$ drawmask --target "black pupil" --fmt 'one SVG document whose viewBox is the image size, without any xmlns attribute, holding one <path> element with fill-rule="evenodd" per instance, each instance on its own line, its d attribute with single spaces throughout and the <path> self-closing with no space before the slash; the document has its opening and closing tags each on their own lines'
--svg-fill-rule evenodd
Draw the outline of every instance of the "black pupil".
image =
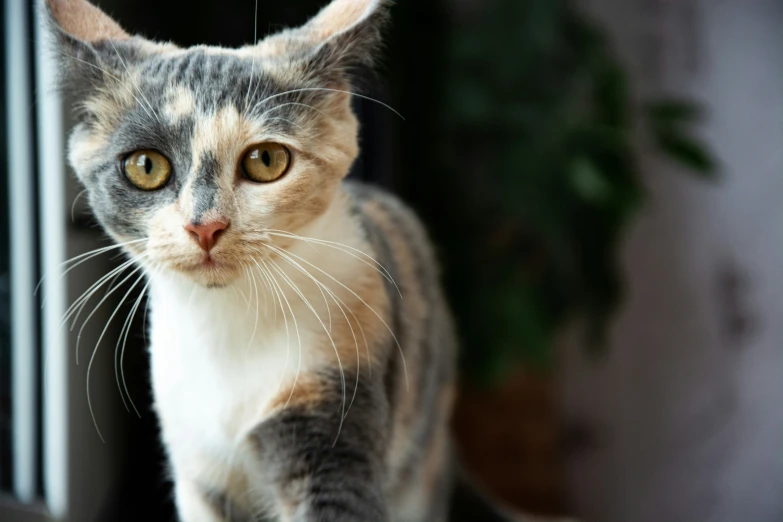
<svg viewBox="0 0 783 522">
<path fill-rule="evenodd" d="M 261 155 L 261 159 L 264 164 L 266 167 L 270 167 L 271 163 L 271 156 L 268 150 L 264 150 L 262 154 Z"/>
<path fill-rule="evenodd" d="M 153 163 L 151 159 L 147 156 L 144 159 L 144 167 L 146 174 L 150 174 L 153 168 Z"/>
</svg>

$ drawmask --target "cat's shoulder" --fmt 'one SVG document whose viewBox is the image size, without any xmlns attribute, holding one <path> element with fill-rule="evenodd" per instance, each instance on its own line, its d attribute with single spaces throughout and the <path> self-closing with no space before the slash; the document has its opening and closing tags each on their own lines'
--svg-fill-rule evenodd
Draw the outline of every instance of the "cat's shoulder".
<svg viewBox="0 0 783 522">
<path fill-rule="evenodd" d="M 343 188 L 350 198 L 352 203 L 357 210 L 362 210 L 368 208 L 377 208 L 393 215 L 397 218 L 409 220 L 417 225 L 415 226 L 421 226 L 420 221 L 415 211 L 402 200 L 401 198 L 390 191 L 376 185 L 364 182 L 353 180 L 347 180 L 343 182 Z"/>
<path fill-rule="evenodd" d="M 431 241 L 425 226 L 414 210 L 399 197 L 386 189 L 367 183 L 346 179 L 343 183 L 343 189 L 350 199 L 353 214 L 361 224 L 363 229 L 371 236 L 379 234 L 392 243 L 401 244 L 414 251 L 428 264 L 434 263 L 434 255 Z"/>
</svg>

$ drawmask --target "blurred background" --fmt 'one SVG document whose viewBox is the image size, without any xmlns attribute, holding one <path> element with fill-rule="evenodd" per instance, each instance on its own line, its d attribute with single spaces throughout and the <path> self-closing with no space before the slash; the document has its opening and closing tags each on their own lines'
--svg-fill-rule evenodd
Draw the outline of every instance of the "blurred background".
<svg viewBox="0 0 783 522">
<path fill-rule="evenodd" d="M 484 485 L 509 504 L 543 515 L 571 514 L 589 522 L 783 522 L 783 67 L 783 0 L 397 0 L 381 68 L 363 92 L 398 109 L 404 120 L 369 100 L 355 99 L 362 124 L 362 153 L 351 175 L 396 191 L 420 213 L 436 244 L 463 348 L 461 392 L 453 423 L 463 458 Z M 82 321 L 105 294 L 98 291 L 71 332 L 59 324 L 68 306 L 121 260 L 108 255 L 93 257 L 66 273 L 62 261 L 110 243 L 90 215 L 64 159 L 64 141 L 71 124 L 69 101 L 53 90 L 54 67 L 30 0 L 3 0 L 0 123 L 0 521 L 113 522 L 175 520 L 150 398 L 141 303 L 131 318 L 138 293 L 124 287 L 107 298 L 81 332 L 81 359 L 73 360 Z M 254 0 L 102 0 L 95 2 L 132 32 L 182 45 L 202 43 L 238 46 L 254 41 Z M 307 21 L 326 0 L 258 1 L 258 36 Z M 125 409 L 115 382 L 116 344 L 127 335 L 124 374 L 140 416 Z M 105 443 L 100 441 L 87 407 L 88 369 L 91 398 Z M 112 312 L 120 307 L 91 363 L 89 356 Z"/>
</svg>

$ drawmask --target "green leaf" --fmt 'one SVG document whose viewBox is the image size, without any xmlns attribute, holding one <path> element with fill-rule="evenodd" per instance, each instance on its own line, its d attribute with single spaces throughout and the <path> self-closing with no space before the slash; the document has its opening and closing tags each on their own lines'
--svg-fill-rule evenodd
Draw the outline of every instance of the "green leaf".
<svg viewBox="0 0 783 522">
<path fill-rule="evenodd" d="M 631 119 L 630 97 L 627 73 L 617 64 L 613 63 L 609 57 L 603 57 L 595 78 L 595 92 L 596 102 L 601 115 L 610 126 L 627 127 Z"/>
<path fill-rule="evenodd" d="M 660 100 L 646 103 L 645 108 L 648 116 L 655 125 L 677 125 L 685 123 L 692 123 L 702 118 L 702 107 L 696 103 L 690 101 L 669 99 L 671 100 Z"/>
<path fill-rule="evenodd" d="M 658 135 L 656 140 L 658 145 L 665 154 L 672 160 L 702 176 L 708 178 L 713 179 L 717 177 L 717 171 L 715 162 L 711 156 L 702 145 L 691 138 L 681 133 L 675 132 L 667 132 Z"/>
<path fill-rule="evenodd" d="M 588 158 L 581 157 L 576 159 L 572 164 L 570 170 L 570 176 L 571 186 L 582 199 L 591 203 L 601 203 L 607 201 L 611 196 L 612 188 L 604 176 Z"/>
</svg>

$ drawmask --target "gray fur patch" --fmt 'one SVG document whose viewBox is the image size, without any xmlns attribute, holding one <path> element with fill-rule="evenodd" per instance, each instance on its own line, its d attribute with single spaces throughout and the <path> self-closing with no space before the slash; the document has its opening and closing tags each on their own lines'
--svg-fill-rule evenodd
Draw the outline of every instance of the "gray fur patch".
<svg viewBox="0 0 783 522">
<path fill-rule="evenodd" d="M 192 185 L 194 208 L 191 220 L 194 224 L 200 224 L 203 217 L 208 211 L 214 208 L 218 192 L 217 178 L 220 165 L 215 155 L 209 152 L 204 152 L 199 165 L 198 171 L 194 173 L 194 180 Z"/>
</svg>

